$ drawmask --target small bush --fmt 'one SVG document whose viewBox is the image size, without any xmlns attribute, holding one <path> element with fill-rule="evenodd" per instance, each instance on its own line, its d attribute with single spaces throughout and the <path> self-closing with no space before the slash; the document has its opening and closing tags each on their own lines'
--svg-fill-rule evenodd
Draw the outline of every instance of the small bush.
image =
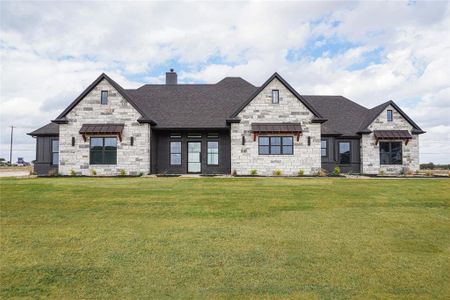
<svg viewBox="0 0 450 300">
<path fill-rule="evenodd" d="M 419 170 L 417 169 L 415 172 L 416 176 L 417 175 L 419 174 Z"/>
<path fill-rule="evenodd" d="M 282 171 L 277 169 L 277 171 L 276 169 L 273 173 L 274 176 L 281 176 L 282 172 Z"/>
<path fill-rule="evenodd" d="M 402 175 L 406 174 L 405 173 L 404 169 L 401 169 L 399 174 Z"/>
<path fill-rule="evenodd" d="M 411 170 L 409 169 L 404 173 L 408 176 L 413 176 L 414 174 L 415 173 Z"/>
<path fill-rule="evenodd" d="M 433 171 L 431 170 L 427 170 L 425 173 L 426 176 L 431 176 L 429 177 L 433 176 Z"/>
<path fill-rule="evenodd" d="M 335 176 L 339 176 L 341 172 L 340 168 L 339 167 L 335 167 L 332 174 Z"/>
<path fill-rule="evenodd" d="M 96 176 L 97 174 L 96 170 L 95 169 L 91 169 L 90 172 L 91 176 Z"/>
<path fill-rule="evenodd" d="M 254 176 L 257 175 L 257 170 L 256 169 L 252 169 L 250 172 L 250 175 Z"/>
<path fill-rule="evenodd" d="M 302 169 L 301 168 L 298 172 L 298 176 L 300 177 L 304 176 L 304 170 Z"/>
<path fill-rule="evenodd" d="M 47 175 L 53 177 L 58 176 L 58 173 L 56 169 L 51 169 L 49 170 Z"/>
<path fill-rule="evenodd" d="M 143 172 L 139 172 L 139 176 L 141 177 L 145 174 Z"/>
<path fill-rule="evenodd" d="M 123 169 L 119 169 L 119 176 L 125 176 L 126 175 L 126 171 Z"/>
<path fill-rule="evenodd" d="M 379 173 L 380 176 L 384 176 L 385 173 L 384 170 L 380 170 Z"/>
<path fill-rule="evenodd" d="M 74 169 L 71 169 L 69 175 L 72 176 L 76 176 L 76 173 Z"/>
<path fill-rule="evenodd" d="M 237 176 L 237 171 L 235 169 L 233 170 L 231 175 L 233 176 Z"/>
<path fill-rule="evenodd" d="M 316 176 L 321 177 L 325 177 L 327 174 L 325 170 L 323 169 L 321 169 L 317 171 Z"/>
<path fill-rule="evenodd" d="M 30 176 L 35 175 L 36 175 L 36 172 L 34 170 L 30 170 L 29 173 Z"/>
</svg>

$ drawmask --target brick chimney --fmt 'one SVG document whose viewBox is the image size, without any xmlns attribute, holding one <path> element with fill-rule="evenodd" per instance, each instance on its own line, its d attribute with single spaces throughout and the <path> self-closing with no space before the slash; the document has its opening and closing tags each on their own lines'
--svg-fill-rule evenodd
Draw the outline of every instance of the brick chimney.
<svg viewBox="0 0 450 300">
<path fill-rule="evenodd" d="M 174 69 L 170 69 L 170 72 L 166 72 L 166 85 L 176 85 L 177 83 L 177 74 L 178 73 L 174 72 Z"/>
</svg>

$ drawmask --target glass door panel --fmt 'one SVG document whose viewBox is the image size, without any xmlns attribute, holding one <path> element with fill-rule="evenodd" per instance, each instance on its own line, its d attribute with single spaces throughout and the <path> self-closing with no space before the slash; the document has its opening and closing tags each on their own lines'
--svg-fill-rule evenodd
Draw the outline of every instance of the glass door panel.
<svg viewBox="0 0 450 300">
<path fill-rule="evenodd" d="M 188 173 L 200 173 L 201 171 L 201 142 L 188 142 Z"/>
</svg>

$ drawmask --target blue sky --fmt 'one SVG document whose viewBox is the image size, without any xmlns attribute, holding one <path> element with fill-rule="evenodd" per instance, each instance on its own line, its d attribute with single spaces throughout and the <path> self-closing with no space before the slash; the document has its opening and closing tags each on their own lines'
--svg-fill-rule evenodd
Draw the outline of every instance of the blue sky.
<svg viewBox="0 0 450 300">
<path fill-rule="evenodd" d="M 274 72 L 279 72 L 302 94 L 341 94 L 369 108 L 392 99 L 428 132 L 421 137 L 421 162 L 450 163 L 450 62 L 450 11 L 448 2 L 415 1 L 375 2 L 134 2 L 13 2 L 2 1 L 0 13 L 0 78 L 1 124 L 0 157 L 9 157 L 9 125 L 16 126 L 14 157 L 21 156 L 29 160 L 34 159 L 34 140 L 25 134 L 53 119 L 88 85 L 101 73 L 105 72 L 127 89 L 147 83 L 163 82 L 165 72 L 173 67 L 178 73 L 180 81 L 187 83 L 196 82 L 214 83 L 226 76 L 240 76 L 256 85 L 260 84 Z"/>
</svg>

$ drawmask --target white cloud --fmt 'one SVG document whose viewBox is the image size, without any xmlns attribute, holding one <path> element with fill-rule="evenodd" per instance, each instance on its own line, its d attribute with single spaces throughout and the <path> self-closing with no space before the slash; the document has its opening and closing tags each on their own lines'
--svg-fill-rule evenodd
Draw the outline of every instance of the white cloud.
<svg viewBox="0 0 450 300">
<path fill-rule="evenodd" d="M 302 94 L 342 94 L 370 108 L 392 98 L 429 133 L 422 136 L 421 148 L 423 161 L 450 162 L 450 136 L 450 78 L 448 74 L 450 63 L 450 12 L 448 2 L 421 2 L 410 4 L 406 2 L 282 2 L 167 3 L 155 2 L 114 3 L 110 2 L 1 2 L 0 49 L 1 144 L 0 156 L 7 157 L 10 124 L 16 125 L 17 155 L 22 154 L 28 159 L 34 159 L 34 141 L 25 134 L 52 119 L 102 72 L 106 72 L 126 88 L 133 88 L 145 82 L 152 83 L 163 81 L 163 70 L 180 64 L 179 79 L 185 82 L 201 81 L 217 82 L 225 76 L 240 76 L 258 85 L 275 71 L 280 73 Z M 296 60 L 286 59 L 291 51 L 299 54 Z M 370 53 L 378 48 L 379 59 L 370 58 Z M 302 50 L 318 51 L 325 46 L 324 52 L 313 55 Z M 329 41 L 339 41 L 339 45 L 332 45 Z"/>
</svg>

